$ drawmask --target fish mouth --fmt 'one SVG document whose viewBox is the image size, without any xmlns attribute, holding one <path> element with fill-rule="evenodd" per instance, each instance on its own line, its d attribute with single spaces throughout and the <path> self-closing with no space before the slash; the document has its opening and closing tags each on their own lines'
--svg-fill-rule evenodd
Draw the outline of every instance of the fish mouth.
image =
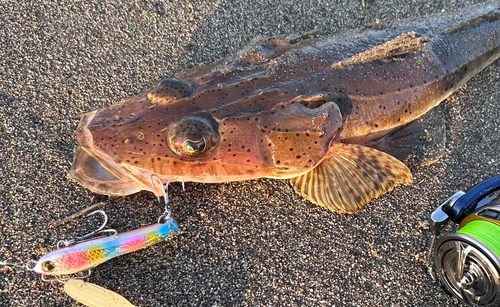
<svg viewBox="0 0 500 307">
<path fill-rule="evenodd" d="M 134 185 L 125 182 L 118 178 L 109 171 L 91 155 L 80 146 L 79 146 L 75 154 L 75 157 L 70 172 L 71 177 L 82 185 L 95 193 L 108 195 L 123 196 L 133 194 L 140 191 Z"/>
<path fill-rule="evenodd" d="M 121 196 L 129 195 L 140 191 L 135 182 L 128 175 L 125 169 L 119 165 L 104 152 L 94 146 L 92 135 L 88 128 L 88 124 L 92 121 L 97 111 L 93 111 L 83 116 L 77 130 L 77 138 L 79 145 L 76 151 L 70 172 L 70 176 L 79 183 L 93 192 L 106 195 Z"/>
</svg>

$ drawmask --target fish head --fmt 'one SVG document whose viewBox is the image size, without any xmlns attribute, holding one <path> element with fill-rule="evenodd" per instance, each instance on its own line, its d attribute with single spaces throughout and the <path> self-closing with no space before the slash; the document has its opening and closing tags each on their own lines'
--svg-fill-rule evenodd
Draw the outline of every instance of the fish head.
<svg viewBox="0 0 500 307">
<path fill-rule="evenodd" d="M 200 90 L 186 81 L 167 79 L 147 92 L 102 109 L 84 115 L 77 130 L 78 148 L 71 171 L 72 177 L 86 187 L 98 193 L 112 195 L 125 195 L 148 189 L 159 196 L 163 194 L 163 189 L 152 181 L 152 174 L 158 175 L 163 183 L 169 181 L 222 182 L 252 179 L 264 177 L 275 178 L 290 178 L 306 172 L 319 163 L 327 153 L 333 140 L 343 126 L 339 107 L 333 102 L 326 101 L 312 103 L 306 98 L 300 97 L 281 89 L 260 90 L 253 85 L 242 83 L 225 87 Z"/>
</svg>

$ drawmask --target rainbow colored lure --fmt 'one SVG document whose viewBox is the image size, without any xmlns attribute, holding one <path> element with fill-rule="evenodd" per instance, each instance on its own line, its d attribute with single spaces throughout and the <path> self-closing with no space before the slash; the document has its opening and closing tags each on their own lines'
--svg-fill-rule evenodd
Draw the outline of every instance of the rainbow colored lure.
<svg viewBox="0 0 500 307">
<path fill-rule="evenodd" d="M 163 223 L 158 223 L 131 231 L 103 238 L 86 241 L 73 245 L 55 250 L 42 257 L 36 264 L 33 270 L 38 273 L 44 275 L 63 275 L 76 273 L 90 269 L 111 259 L 152 245 L 166 240 L 172 232 L 178 233 L 178 227 L 170 217 Z"/>
</svg>

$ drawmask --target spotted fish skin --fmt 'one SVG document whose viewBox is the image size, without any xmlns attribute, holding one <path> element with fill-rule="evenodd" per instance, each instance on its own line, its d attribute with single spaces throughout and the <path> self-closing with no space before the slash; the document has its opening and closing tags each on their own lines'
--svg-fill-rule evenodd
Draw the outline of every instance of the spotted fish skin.
<svg viewBox="0 0 500 307">
<path fill-rule="evenodd" d="M 424 23 L 409 23 L 396 29 L 361 33 L 346 33 L 327 38 L 304 40 L 296 43 L 276 38 L 254 40 L 239 51 L 218 63 L 194 68 L 163 81 L 146 92 L 105 108 L 88 113 L 82 119 L 76 133 L 79 145 L 71 172 L 72 177 L 94 192 L 111 195 L 126 195 L 145 189 L 161 195 L 161 188 L 153 189 L 150 184 L 150 174 L 158 174 L 165 183 L 169 179 L 211 183 L 252 179 L 265 177 L 278 179 L 297 178 L 312 171 L 323 163 L 343 160 L 334 152 L 336 143 L 363 145 L 378 139 L 423 115 L 500 55 L 500 11 L 498 6 L 477 8 L 459 15 L 442 15 Z M 369 153 L 373 167 L 359 172 L 363 159 L 351 158 L 343 175 L 334 180 L 323 180 L 320 188 L 314 178 L 302 182 L 299 192 L 314 202 L 334 210 L 338 206 L 328 205 L 332 201 L 343 203 L 348 198 L 363 204 L 400 184 L 411 182 L 411 174 L 404 165 L 398 165 L 388 176 L 403 173 L 402 180 L 390 179 L 390 184 L 367 184 L 372 188 L 382 187 L 378 193 L 364 195 L 356 186 L 363 182 L 383 180 L 376 165 L 390 165 L 395 163 L 382 153 Z M 333 197 L 309 197 L 312 190 L 324 188 L 342 190 Z M 336 169 L 325 164 L 315 177 L 328 176 L 328 171 Z M 357 211 L 359 204 L 344 212 Z M 362 193 L 355 197 L 345 197 L 350 193 Z M 367 153 L 364 149 L 354 151 L 360 154 Z M 377 163 L 377 159 L 391 162 Z M 350 148 L 343 146 L 343 153 Z"/>
</svg>

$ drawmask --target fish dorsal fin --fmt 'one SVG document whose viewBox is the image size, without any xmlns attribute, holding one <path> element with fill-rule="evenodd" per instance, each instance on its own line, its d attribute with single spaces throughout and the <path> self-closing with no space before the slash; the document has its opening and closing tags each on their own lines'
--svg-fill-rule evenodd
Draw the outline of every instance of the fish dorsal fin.
<svg viewBox="0 0 500 307">
<path fill-rule="evenodd" d="M 172 103 L 178 100 L 189 97 L 195 92 L 195 86 L 187 81 L 174 79 L 165 79 L 160 81 L 157 85 L 148 91 L 147 96 L 148 100 L 154 103 Z"/>
<path fill-rule="evenodd" d="M 239 57 L 238 61 L 240 66 L 248 66 L 267 62 L 272 59 L 282 54 L 291 49 L 290 45 L 283 41 L 276 38 L 267 38 L 269 39 L 260 40 L 251 42 L 247 48 L 243 48 L 239 53 Z"/>
<path fill-rule="evenodd" d="M 412 182 L 412 176 L 410 171 L 402 162 L 391 156 L 375 149 L 359 145 L 351 144 L 335 143 L 327 155 L 317 167 L 305 174 L 291 179 L 293 185 L 297 192 L 315 204 L 340 213 L 355 213 L 373 199 L 378 197 L 391 190 L 398 185 Z"/>
<path fill-rule="evenodd" d="M 415 32 L 408 32 L 410 33 L 403 34 L 383 44 L 374 47 L 358 54 L 341 62 L 336 63 L 330 68 L 335 69 L 353 64 L 357 64 L 375 61 L 377 60 L 390 59 L 399 57 L 403 57 L 407 54 L 420 50 L 424 47 L 429 40 L 426 38 L 417 38 Z"/>
</svg>

